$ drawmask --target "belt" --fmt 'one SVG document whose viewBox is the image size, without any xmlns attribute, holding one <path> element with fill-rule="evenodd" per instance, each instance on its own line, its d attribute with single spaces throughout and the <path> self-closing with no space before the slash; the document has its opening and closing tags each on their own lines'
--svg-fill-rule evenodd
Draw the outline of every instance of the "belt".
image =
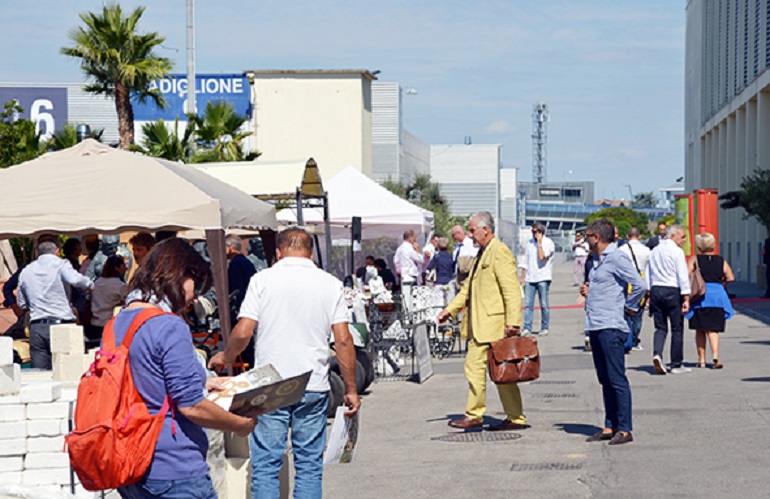
<svg viewBox="0 0 770 499">
<path fill-rule="evenodd" d="M 30 324 L 53 325 L 60 324 L 64 324 L 75 323 L 75 320 L 69 320 L 55 319 L 45 318 L 43 319 L 38 319 L 30 321 Z"/>
</svg>

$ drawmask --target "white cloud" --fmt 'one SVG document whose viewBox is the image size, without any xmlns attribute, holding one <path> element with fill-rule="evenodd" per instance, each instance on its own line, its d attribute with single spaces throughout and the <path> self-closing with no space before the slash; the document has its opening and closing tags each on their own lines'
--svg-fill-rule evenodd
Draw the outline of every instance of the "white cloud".
<svg viewBox="0 0 770 499">
<path fill-rule="evenodd" d="M 505 120 L 499 120 L 491 123 L 484 128 L 484 133 L 494 134 L 513 133 L 516 129 L 511 123 Z"/>
</svg>

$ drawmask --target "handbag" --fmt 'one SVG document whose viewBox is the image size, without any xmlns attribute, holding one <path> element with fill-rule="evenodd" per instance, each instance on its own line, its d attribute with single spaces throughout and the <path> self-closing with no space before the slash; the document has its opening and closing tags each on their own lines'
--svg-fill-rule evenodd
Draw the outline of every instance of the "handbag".
<svg viewBox="0 0 770 499">
<path fill-rule="evenodd" d="M 690 290 L 690 301 L 691 303 L 698 300 L 703 297 L 706 293 L 706 284 L 703 278 L 700 270 L 697 263 L 697 257 L 695 257 L 694 270 L 689 276 L 691 292 Z"/>
<path fill-rule="evenodd" d="M 515 336 L 505 338 L 491 343 L 487 353 L 487 360 L 490 377 L 495 384 L 512 384 L 539 379 L 540 365 L 539 351 L 536 338 Z"/>
</svg>

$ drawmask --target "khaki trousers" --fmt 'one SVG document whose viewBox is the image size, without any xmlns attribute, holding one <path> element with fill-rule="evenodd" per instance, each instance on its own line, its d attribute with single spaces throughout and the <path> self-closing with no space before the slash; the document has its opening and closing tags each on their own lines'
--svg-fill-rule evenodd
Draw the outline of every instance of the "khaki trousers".
<svg viewBox="0 0 770 499">
<path fill-rule="evenodd" d="M 465 375 L 469 385 L 469 391 L 465 414 L 469 418 L 481 421 L 486 411 L 487 354 L 489 343 L 478 343 L 473 337 L 469 342 L 465 365 Z M 507 384 L 505 385 L 496 385 L 501 402 L 509 420 L 515 423 L 526 424 L 526 418 L 523 413 L 523 406 L 520 392 L 517 384 Z"/>
</svg>

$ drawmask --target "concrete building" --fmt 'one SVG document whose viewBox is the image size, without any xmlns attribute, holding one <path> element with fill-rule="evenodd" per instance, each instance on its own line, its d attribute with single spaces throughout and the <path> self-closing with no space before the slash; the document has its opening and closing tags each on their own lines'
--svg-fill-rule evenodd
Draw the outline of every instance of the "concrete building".
<svg viewBox="0 0 770 499">
<path fill-rule="evenodd" d="M 594 202 L 594 181 L 571 181 L 569 182 L 548 182 L 544 183 L 524 182 L 519 182 L 519 188 L 524 194 L 528 201 L 557 202 L 568 203 L 578 203 L 589 204 Z"/>
<path fill-rule="evenodd" d="M 372 94 L 372 178 L 379 181 L 387 179 L 398 179 L 411 183 L 417 175 L 430 173 L 430 146 L 421 141 L 403 127 L 403 119 L 402 106 L 404 91 L 397 82 L 372 82 L 371 88 Z"/>
<path fill-rule="evenodd" d="M 770 168 L 770 93 L 770 2 L 766 0 L 689 0 L 687 4 L 685 118 L 685 192 L 697 189 L 716 189 L 721 193 L 739 189 L 743 178 L 757 169 Z M 757 264 L 761 262 L 761 247 L 768 231 L 753 220 L 742 220 L 743 210 L 719 210 L 720 253 L 731 263 L 737 279 L 755 281 L 757 277 Z"/>
<path fill-rule="evenodd" d="M 451 144 L 447 145 L 430 145 L 430 177 L 441 186 L 442 193 L 450 203 L 450 213 L 455 216 L 466 216 L 479 211 L 487 211 L 493 214 L 496 219 L 500 219 L 500 189 L 501 145 L 497 144 Z"/>
</svg>

